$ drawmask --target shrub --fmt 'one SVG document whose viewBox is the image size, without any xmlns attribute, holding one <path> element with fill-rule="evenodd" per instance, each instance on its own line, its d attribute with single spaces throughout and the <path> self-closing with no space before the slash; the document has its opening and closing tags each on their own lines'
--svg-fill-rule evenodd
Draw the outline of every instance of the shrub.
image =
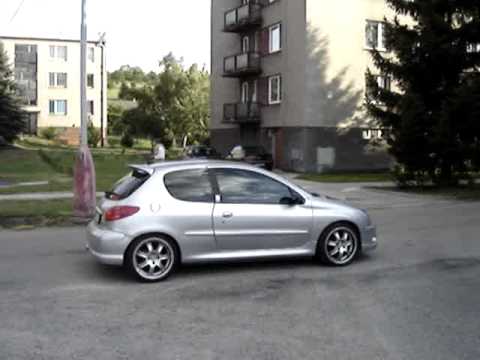
<svg viewBox="0 0 480 360">
<path fill-rule="evenodd" d="M 101 135 L 99 130 L 96 128 L 95 128 L 93 124 L 90 124 L 88 127 L 88 143 L 90 147 L 92 147 L 96 148 L 98 145 L 101 139 Z"/>
<path fill-rule="evenodd" d="M 55 140 L 58 134 L 56 128 L 52 127 L 47 127 L 41 131 L 41 137 L 45 139 L 50 141 Z"/>
<path fill-rule="evenodd" d="M 129 132 L 125 132 L 122 137 L 120 143 L 124 148 L 132 148 L 134 144 L 134 140 L 132 136 L 131 136 Z"/>
</svg>

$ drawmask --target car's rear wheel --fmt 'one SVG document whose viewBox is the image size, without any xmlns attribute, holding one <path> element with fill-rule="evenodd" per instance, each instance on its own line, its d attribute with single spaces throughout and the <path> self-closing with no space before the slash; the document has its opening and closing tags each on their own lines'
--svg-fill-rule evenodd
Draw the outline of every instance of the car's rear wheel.
<svg viewBox="0 0 480 360">
<path fill-rule="evenodd" d="M 141 281 L 150 282 L 155 282 L 164 280 L 174 272 L 179 262 L 179 256 L 177 248 L 171 239 L 162 236 L 154 235 L 150 235 L 134 240 L 127 250 L 125 257 L 125 264 L 128 271 Z"/>
<path fill-rule="evenodd" d="M 317 256 L 322 263 L 334 266 L 346 266 L 353 262 L 360 250 L 361 244 L 356 229 L 351 225 L 347 223 L 337 223 L 327 228 L 323 233 L 317 245 Z"/>
</svg>

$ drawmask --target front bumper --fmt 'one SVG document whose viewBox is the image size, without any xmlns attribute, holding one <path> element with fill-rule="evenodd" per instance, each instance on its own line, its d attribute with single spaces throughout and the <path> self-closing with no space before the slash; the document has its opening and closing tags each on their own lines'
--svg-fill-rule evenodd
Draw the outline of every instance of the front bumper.
<svg viewBox="0 0 480 360">
<path fill-rule="evenodd" d="M 122 265 L 124 260 L 124 254 L 131 240 L 126 235 L 106 229 L 102 228 L 93 220 L 87 227 L 87 242 L 86 247 L 95 258 L 101 263 L 109 265 Z"/>
<path fill-rule="evenodd" d="M 377 231 L 375 226 L 368 226 L 363 229 L 361 236 L 362 234 L 362 252 L 369 252 L 375 250 L 378 246 Z"/>
</svg>

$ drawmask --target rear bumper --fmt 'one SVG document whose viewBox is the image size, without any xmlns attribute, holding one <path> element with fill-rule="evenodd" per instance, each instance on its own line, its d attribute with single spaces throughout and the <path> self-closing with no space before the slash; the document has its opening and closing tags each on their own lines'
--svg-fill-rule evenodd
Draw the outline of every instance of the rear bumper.
<svg viewBox="0 0 480 360">
<path fill-rule="evenodd" d="M 86 247 L 93 256 L 102 264 L 122 266 L 124 259 L 124 254 L 131 240 L 126 235 L 99 227 L 95 222 L 92 222 L 88 225 L 86 234 L 87 240 Z"/>
<path fill-rule="evenodd" d="M 377 231 L 375 226 L 367 226 L 362 232 L 362 251 L 365 252 L 369 252 L 375 250 L 378 246 L 378 244 Z"/>
</svg>

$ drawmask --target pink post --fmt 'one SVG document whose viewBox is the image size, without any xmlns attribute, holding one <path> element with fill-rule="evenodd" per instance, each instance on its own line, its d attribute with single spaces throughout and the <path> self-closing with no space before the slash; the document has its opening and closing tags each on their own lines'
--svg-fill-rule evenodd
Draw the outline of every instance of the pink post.
<svg viewBox="0 0 480 360">
<path fill-rule="evenodd" d="M 95 168 L 92 156 L 88 146 L 81 146 L 77 154 L 74 171 L 74 205 L 73 203 L 74 216 L 79 219 L 86 220 L 93 218 L 96 206 L 96 179 Z"/>
</svg>

